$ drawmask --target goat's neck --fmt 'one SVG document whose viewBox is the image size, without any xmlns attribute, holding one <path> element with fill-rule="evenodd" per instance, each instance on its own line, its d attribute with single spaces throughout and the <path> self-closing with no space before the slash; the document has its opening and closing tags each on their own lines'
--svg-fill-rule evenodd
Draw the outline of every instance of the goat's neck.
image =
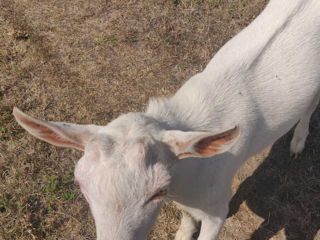
<svg viewBox="0 0 320 240">
<path fill-rule="evenodd" d="M 225 71 L 225 68 L 232 68 L 234 71 L 240 68 L 242 70 L 249 70 L 267 50 L 269 46 L 286 27 L 300 10 L 302 10 L 309 1 L 303 0 L 294 1 L 290 0 L 283 0 L 279 1 L 275 0 L 270 2 L 266 8 L 259 17 L 254 20 L 251 24 L 227 43 L 220 50 L 208 65 L 204 71 L 212 72 L 213 71 Z"/>
<path fill-rule="evenodd" d="M 167 98 L 154 98 L 149 101 L 148 110 L 147 108 L 146 115 L 151 117 L 155 119 L 162 124 L 163 128 L 167 129 L 184 130 L 190 130 L 190 129 L 180 116 L 179 118 L 178 113 L 179 112 L 175 108 L 171 99 Z"/>
</svg>

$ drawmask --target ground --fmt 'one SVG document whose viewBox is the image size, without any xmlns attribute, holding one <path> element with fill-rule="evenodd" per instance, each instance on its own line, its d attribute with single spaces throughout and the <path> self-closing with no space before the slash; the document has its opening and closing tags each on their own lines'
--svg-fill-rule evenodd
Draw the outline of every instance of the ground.
<svg viewBox="0 0 320 240">
<path fill-rule="evenodd" d="M 149 98 L 153 96 L 167 96 L 174 93 L 189 77 L 202 70 L 221 46 L 254 19 L 265 6 L 267 0 L 129 0 L 75 0 L 71 1 L 53 0 L 23 0 L 19 1 L 1 0 L 0 7 L 0 240 L 32 239 L 89 240 L 95 239 L 95 228 L 88 206 L 73 179 L 74 164 L 82 154 L 74 150 L 56 148 L 38 140 L 27 134 L 13 119 L 12 110 L 15 106 L 36 117 L 49 120 L 83 123 L 106 124 L 120 114 L 130 111 L 140 111 L 144 109 Z M 234 181 L 234 197 L 230 205 L 230 215 L 221 233 L 220 240 L 270 239 L 285 240 L 307 240 L 320 239 L 320 131 L 320 113 L 318 109 L 313 118 L 306 149 L 298 159 L 290 159 L 289 154 L 290 133 L 264 152 L 250 159 L 239 171 Z M 172 240 L 179 223 L 180 213 L 169 202 L 163 209 L 149 239 Z"/>
</svg>

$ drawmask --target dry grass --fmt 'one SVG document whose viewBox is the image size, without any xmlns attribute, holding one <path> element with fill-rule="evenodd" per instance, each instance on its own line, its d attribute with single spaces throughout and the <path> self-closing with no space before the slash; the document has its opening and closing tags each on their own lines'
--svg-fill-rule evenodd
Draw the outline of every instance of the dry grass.
<svg viewBox="0 0 320 240">
<path fill-rule="evenodd" d="M 265 5 L 266 0 L 165 0 L 161 1 L 81 0 L 68 1 L 56 0 L 23 0 L 19 1 L 1 0 L 0 5 L 0 201 L 0 239 L 6 240 L 21 239 L 76 239 L 95 239 L 94 225 L 87 204 L 73 181 L 73 166 L 81 154 L 72 150 L 56 148 L 33 138 L 24 132 L 14 121 L 11 114 L 13 106 L 18 106 L 30 114 L 43 119 L 84 123 L 105 124 L 123 112 L 142 110 L 150 96 L 171 94 L 191 76 L 202 69 L 217 50 L 228 40 L 255 18 Z M 232 215 L 227 221 L 221 235 L 220 240 L 241 239 L 256 239 L 307 240 L 320 239 L 316 234 L 320 226 L 320 147 L 319 122 L 320 114 L 318 110 L 313 120 L 307 149 L 299 159 L 291 160 L 288 156 L 288 137 L 281 139 L 268 154 L 262 154 L 248 161 L 238 174 L 234 182 L 235 196 L 231 204 Z M 169 203 L 163 210 L 149 239 L 172 239 L 179 222 L 179 212 Z"/>
</svg>

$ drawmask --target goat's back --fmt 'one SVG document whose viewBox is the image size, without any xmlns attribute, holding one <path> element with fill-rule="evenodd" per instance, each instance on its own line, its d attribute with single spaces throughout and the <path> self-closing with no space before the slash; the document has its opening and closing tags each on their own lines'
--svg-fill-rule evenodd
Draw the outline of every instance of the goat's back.
<svg viewBox="0 0 320 240">
<path fill-rule="evenodd" d="M 250 150 L 247 155 L 254 154 L 273 142 L 285 133 L 297 122 L 307 109 L 314 97 L 320 90 L 320 1 L 314 0 L 273 0 L 259 17 L 243 31 L 227 43 L 214 57 L 203 72 L 190 79 L 176 94 L 171 101 L 179 117 L 193 129 L 213 131 L 239 125 L 246 134 L 243 138 L 240 148 L 254 142 L 255 147 Z"/>
</svg>

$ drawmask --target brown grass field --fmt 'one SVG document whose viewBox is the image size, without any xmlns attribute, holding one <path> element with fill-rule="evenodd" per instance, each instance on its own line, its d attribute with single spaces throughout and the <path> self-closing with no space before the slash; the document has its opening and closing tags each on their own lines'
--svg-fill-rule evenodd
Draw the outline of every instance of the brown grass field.
<svg viewBox="0 0 320 240">
<path fill-rule="evenodd" d="M 203 68 L 222 45 L 253 20 L 265 6 L 266 0 L 109 0 L 75 0 L 71 1 L 55 0 L 0 0 L 0 7 L 0 240 L 30 240 L 44 239 L 51 240 L 95 240 L 94 223 L 86 202 L 73 180 L 74 164 L 82 154 L 74 150 L 58 148 L 37 140 L 25 132 L 13 119 L 12 110 L 15 106 L 36 117 L 49 120 L 83 123 L 106 124 L 120 114 L 130 111 L 143 111 L 150 96 L 167 96 L 174 93 L 186 80 Z M 249 160 L 238 173 L 234 181 L 234 196 L 230 205 L 230 214 L 221 233 L 220 240 L 243 240 L 247 239 L 264 240 L 320 240 L 320 110 L 314 114 L 306 149 L 298 159 L 290 159 L 289 154 L 290 133 L 275 143 L 273 147 Z M 153 240 L 172 240 L 179 223 L 180 212 L 168 202 L 163 209 L 149 238 Z"/>
</svg>

